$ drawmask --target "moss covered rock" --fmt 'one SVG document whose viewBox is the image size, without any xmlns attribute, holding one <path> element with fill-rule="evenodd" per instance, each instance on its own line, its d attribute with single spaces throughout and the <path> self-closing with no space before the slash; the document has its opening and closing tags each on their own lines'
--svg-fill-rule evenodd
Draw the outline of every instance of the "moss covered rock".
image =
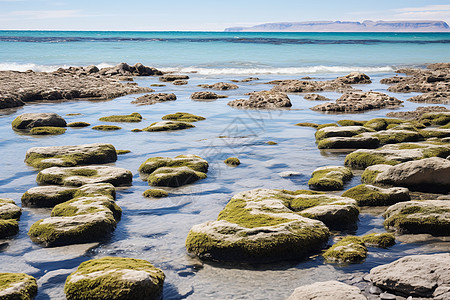
<svg viewBox="0 0 450 300">
<path fill-rule="evenodd" d="M 45 126 L 56 127 L 66 127 L 66 121 L 62 117 L 57 114 L 53 113 L 26 113 L 20 115 L 13 120 L 12 125 L 13 129 L 31 129 L 35 127 L 41 127 Z"/>
<path fill-rule="evenodd" d="M 376 164 L 378 165 L 373 165 L 366 168 L 363 173 L 362 172 L 361 179 L 362 183 L 368 184 L 372 184 L 377 182 L 377 176 L 391 167 L 391 165 L 383 164 Z"/>
<path fill-rule="evenodd" d="M 424 123 L 428 123 L 432 125 L 445 125 L 449 123 L 450 123 L 450 112 L 446 111 L 441 111 L 443 112 L 434 112 L 426 113 L 421 116 L 420 121 Z"/>
<path fill-rule="evenodd" d="M 299 259 L 307 257 L 311 253 L 319 251 L 329 236 L 329 230 L 322 222 L 301 216 L 287 206 L 292 195 L 279 191 L 263 189 L 257 189 L 235 195 L 221 212 L 216 220 L 193 226 L 188 235 L 186 242 L 187 251 L 203 259 L 223 261 L 240 261 L 249 262 L 278 261 L 288 259 Z M 284 194 L 289 198 L 279 197 Z"/>
<path fill-rule="evenodd" d="M 450 137 L 450 129 L 446 127 L 444 128 L 430 128 L 419 130 L 419 133 L 425 138 L 430 138 L 434 137 L 439 138 L 443 138 Z"/>
<path fill-rule="evenodd" d="M 383 248 L 387 248 L 392 246 L 395 245 L 395 236 L 391 233 L 370 233 L 372 234 L 367 234 L 363 236 L 362 237 L 362 241 L 368 246 Z"/>
<path fill-rule="evenodd" d="M 0 299 L 9 300 L 32 300 L 36 296 L 38 289 L 37 282 L 35 278 L 29 275 L 22 273 L 0 273 Z"/>
<path fill-rule="evenodd" d="M 341 196 L 355 199 L 360 206 L 382 206 L 396 204 L 394 203 L 410 200 L 409 191 L 407 188 L 382 188 L 371 185 L 362 184 L 345 191 Z"/>
<path fill-rule="evenodd" d="M 368 121 L 363 121 L 349 120 L 340 120 L 336 122 L 341 126 L 362 126 Z"/>
<path fill-rule="evenodd" d="M 366 135 L 373 136 L 379 139 L 380 143 L 380 145 L 391 144 L 401 143 L 408 142 L 415 142 L 419 141 L 423 139 L 421 135 L 416 131 L 408 130 L 404 130 L 388 129 L 390 130 L 385 130 L 379 131 L 376 133 L 370 134 L 372 133 L 366 133 Z"/>
<path fill-rule="evenodd" d="M 315 136 L 317 141 L 319 141 L 326 138 L 335 137 L 352 137 L 360 134 L 366 132 L 373 132 L 373 130 L 369 128 L 361 126 L 326 126 L 328 127 L 321 128 L 316 131 Z"/>
<path fill-rule="evenodd" d="M 0 198 L 0 219 L 19 219 L 21 215 L 21 208 L 17 206 L 13 200 L 8 198 Z"/>
<path fill-rule="evenodd" d="M 383 216 L 385 217 L 384 226 L 389 230 L 394 230 L 400 233 L 427 233 L 433 235 L 437 235 L 446 236 L 450 235 L 450 202 L 445 200 L 426 200 L 424 201 L 411 201 L 398 203 L 388 208 Z"/>
<path fill-rule="evenodd" d="M 188 122 L 172 121 L 162 121 L 158 122 L 154 122 L 149 126 L 141 130 L 150 132 L 157 131 L 166 131 L 181 130 L 195 127 L 195 126 Z"/>
<path fill-rule="evenodd" d="M 79 121 L 75 122 L 72 122 L 67 124 L 68 127 L 87 127 L 91 125 L 90 123 Z"/>
<path fill-rule="evenodd" d="M 226 164 L 232 166 L 236 166 L 240 165 L 240 160 L 238 158 L 234 157 L 230 157 L 228 158 L 223 162 Z"/>
<path fill-rule="evenodd" d="M 367 256 L 368 251 L 363 241 L 360 237 L 354 236 L 348 236 L 343 238 L 326 251 L 323 256 L 327 262 L 348 263 L 355 263 L 363 261 Z"/>
<path fill-rule="evenodd" d="M 362 126 L 373 129 L 377 131 L 384 130 L 386 130 L 389 125 L 396 124 L 400 124 L 407 121 L 398 119 L 380 118 L 376 118 L 368 121 Z"/>
<path fill-rule="evenodd" d="M 32 135 L 57 135 L 64 134 L 66 130 L 66 128 L 58 127 L 53 127 L 47 126 L 45 127 L 35 127 L 31 129 L 29 133 Z"/>
<path fill-rule="evenodd" d="M 348 168 L 340 166 L 328 166 L 324 167 L 321 167 L 315 170 L 312 174 L 311 178 L 308 182 L 308 184 L 311 189 L 328 191 L 333 190 L 338 190 L 343 189 L 344 182 L 350 180 L 353 176 L 352 171 Z"/>
<path fill-rule="evenodd" d="M 107 122 L 141 122 L 142 120 L 142 115 L 136 112 L 133 113 L 129 115 L 115 115 L 104 117 L 99 118 L 100 121 Z"/>
<path fill-rule="evenodd" d="M 168 196 L 168 192 L 164 190 L 160 189 L 149 189 L 145 191 L 144 191 L 143 195 L 144 197 L 153 198 L 161 198 L 166 197 Z"/>
<path fill-rule="evenodd" d="M 203 120 L 207 119 L 206 118 L 192 114 L 188 113 L 180 112 L 176 112 L 178 113 L 170 114 L 166 115 L 161 118 L 164 120 L 170 120 L 184 122 L 195 122 Z"/>
<path fill-rule="evenodd" d="M 380 140 L 376 137 L 372 136 L 368 136 L 358 135 L 359 136 L 347 137 L 335 137 L 327 138 L 323 139 L 318 142 L 318 148 L 321 149 L 372 149 L 380 147 Z"/>
<path fill-rule="evenodd" d="M 40 184 L 50 184 L 68 186 L 81 186 L 86 184 L 103 183 L 110 183 L 115 186 L 131 185 L 132 179 L 132 173 L 126 169 L 107 166 L 86 166 L 82 167 L 53 167 L 45 169 L 39 172 L 36 181 Z"/>
<path fill-rule="evenodd" d="M 162 270 L 155 267 L 147 261 L 139 259 L 115 257 L 105 257 L 103 258 L 90 260 L 82 263 L 67 279 L 64 287 L 64 291 L 68 300 L 92 299 L 115 299 L 130 300 L 143 299 L 156 300 L 161 298 L 165 276 Z"/>
<path fill-rule="evenodd" d="M 148 181 L 150 185 L 175 187 L 194 182 L 200 179 L 204 179 L 208 170 L 208 162 L 200 157 L 195 155 L 180 155 L 174 158 L 164 157 L 155 157 L 147 159 L 139 168 L 139 171 L 143 179 Z"/>
<path fill-rule="evenodd" d="M 70 167 L 80 165 L 97 164 L 101 164 L 113 162 L 117 160 L 116 148 L 110 144 L 94 143 L 96 144 L 88 144 L 73 146 L 62 146 L 40 147 L 34 147 L 29 149 L 26 153 L 25 161 L 27 164 L 40 169 L 56 166 L 63 167 Z"/>
<path fill-rule="evenodd" d="M 18 223 L 17 220 L 13 219 L 4 219 L 6 220 L 0 219 L 0 239 L 12 236 L 17 234 L 19 229 Z"/>
<path fill-rule="evenodd" d="M 99 125 L 92 127 L 93 130 L 106 131 L 114 131 L 122 129 L 121 127 L 113 125 Z"/>
</svg>

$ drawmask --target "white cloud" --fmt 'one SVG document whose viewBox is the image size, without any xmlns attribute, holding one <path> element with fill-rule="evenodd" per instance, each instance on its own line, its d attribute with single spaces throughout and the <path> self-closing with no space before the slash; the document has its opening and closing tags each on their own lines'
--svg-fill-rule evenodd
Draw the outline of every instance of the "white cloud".
<svg viewBox="0 0 450 300">
<path fill-rule="evenodd" d="M 450 5 L 427 5 L 429 6 L 419 7 L 403 8 L 399 9 L 395 9 L 394 11 L 403 12 L 422 12 L 431 11 L 429 12 L 436 11 L 450 11 Z"/>
<path fill-rule="evenodd" d="M 25 10 L 21 11 L 13 11 L 7 14 L 10 16 L 17 17 L 21 17 L 29 19 L 34 19 L 38 20 L 47 19 L 54 19 L 63 18 L 78 17 L 82 16 L 79 10 Z"/>
<path fill-rule="evenodd" d="M 404 8 L 392 10 L 395 12 L 393 17 L 399 19 L 418 20 L 422 19 L 423 20 L 428 20 L 430 19 L 435 20 L 439 20 L 450 21 L 450 5 L 427 5 L 429 6 L 418 7 Z"/>
</svg>

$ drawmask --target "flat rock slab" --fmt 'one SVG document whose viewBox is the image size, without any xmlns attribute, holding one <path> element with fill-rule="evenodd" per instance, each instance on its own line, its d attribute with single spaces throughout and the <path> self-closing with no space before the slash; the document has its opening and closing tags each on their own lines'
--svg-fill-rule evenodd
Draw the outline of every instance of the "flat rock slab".
<svg viewBox="0 0 450 300">
<path fill-rule="evenodd" d="M 15 203 L 12 199 L 6 198 L 0 198 L 0 219 L 6 220 L 9 219 L 19 219 L 21 215 L 21 208 L 15 204 Z"/>
<path fill-rule="evenodd" d="M 66 121 L 62 117 L 55 113 L 26 113 L 20 115 L 14 119 L 12 123 L 12 127 L 16 129 L 31 129 L 35 127 L 43 127 L 47 126 L 54 127 L 66 127 L 67 125 Z"/>
<path fill-rule="evenodd" d="M 157 93 L 153 94 L 149 94 L 139 97 L 135 100 L 130 103 L 134 104 L 145 105 L 150 105 L 163 102 L 170 101 L 175 101 L 177 98 L 175 94 L 171 93 Z"/>
<path fill-rule="evenodd" d="M 26 153 L 25 163 L 40 169 L 57 166 L 60 167 L 72 167 L 80 165 L 97 164 L 103 164 L 113 162 L 117 160 L 117 155 L 115 147 L 111 144 L 100 143 L 88 144 L 70 146 L 32 147 Z"/>
<path fill-rule="evenodd" d="M 371 132 L 375 131 L 373 129 L 362 126 L 328 126 L 330 127 L 325 127 L 318 130 L 317 130 L 315 134 L 316 140 L 320 141 L 321 140 L 326 138 L 337 137 L 353 137 L 361 134 L 367 132 Z"/>
<path fill-rule="evenodd" d="M 406 188 L 395 187 L 391 188 L 383 188 L 372 185 L 361 184 L 346 191 L 341 195 L 344 197 L 348 197 L 356 200 L 359 206 L 380 206 L 391 205 L 396 203 L 410 200 L 409 190 Z"/>
<path fill-rule="evenodd" d="M 167 120 L 165 121 L 154 122 L 147 127 L 142 130 L 145 131 L 152 132 L 161 131 L 171 131 L 187 129 L 196 127 L 194 125 L 188 122 L 176 121 Z"/>
<path fill-rule="evenodd" d="M 102 299 L 122 299 L 126 300 L 145 299 L 160 299 L 161 297 L 165 276 L 162 270 L 155 267 L 147 261 L 139 259 L 112 257 L 103 257 L 105 258 L 95 259 L 84 262 L 67 278 L 64 289 L 67 299 L 96 299 L 100 294 Z"/>
<path fill-rule="evenodd" d="M 225 98 L 228 96 L 220 95 L 219 95 L 213 92 L 207 91 L 202 91 L 200 92 L 195 92 L 191 94 L 191 99 L 196 100 L 215 100 L 219 98 Z"/>
<path fill-rule="evenodd" d="M 237 85 L 229 83 L 219 82 L 220 83 L 210 84 L 212 85 L 204 84 L 200 84 L 199 87 L 212 89 L 219 90 L 228 90 L 237 89 L 238 87 Z"/>
<path fill-rule="evenodd" d="M 37 282 L 35 278 L 29 275 L 22 273 L 0 273 L 0 299 L 34 299 L 37 293 L 38 289 Z"/>
<path fill-rule="evenodd" d="M 344 183 L 352 178 L 353 176 L 351 169 L 341 166 L 326 166 L 315 169 L 312 174 L 311 178 L 308 182 L 309 188 L 316 190 L 330 191 L 343 189 Z"/>
<path fill-rule="evenodd" d="M 389 207 L 383 215 L 385 218 L 384 225 L 387 229 L 396 231 L 400 233 L 414 233 L 412 234 L 427 233 L 439 236 L 446 236 L 450 235 L 450 201 L 446 200 L 426 200 L 422 201 L 415 201 L 401 202 Z"/>
<path fill-rule="evenodd" d="M 36 179 L 39 184 L 53 184 L 67 186 L 81 186 L 86 184 L 103 183 L 109 183 L 115 186 L 131 185 L 132 179 L 132 173 L 128 170 L 121 168 L 106 166 L 85 166 L 83 167 L 53 167 L 45 169 L 39 172 Z"/>
<path fill-rule="evenodd" d="M 259 108 L 270 109 L 291 107 L 292 104 L 289 98 L 285 93 L 281 92 L 265 91 L 257 92 L 250 93 L 249 99 L 241 99 L 235 100 L 228 102 L 228 106 L 243 108 Z"/>
<path fill-rule="evenodd" d="M 338 300 L 342 299 L 351 300 L 368 300 L 362 293 L 358 287 L 352 286 L 336 281 L 327 281 L 325 282 L 317 282 L 313 284 L 303 286 L 296 288 L 294 292 L 290 296 L 287 300 Z"/>
<path fill-rule="evenodd" d="M 423 255 L 414 255 L 401 258 L 389 264 L 379 266 L 370 270 L 369 278 L 371 282 L 383 289 L 409 296 L 418 297 L 432 297 L 435 299 L 445 300 L 450 298 L 450 253 L 441 253 L 443 254 Z"/>
</svg>

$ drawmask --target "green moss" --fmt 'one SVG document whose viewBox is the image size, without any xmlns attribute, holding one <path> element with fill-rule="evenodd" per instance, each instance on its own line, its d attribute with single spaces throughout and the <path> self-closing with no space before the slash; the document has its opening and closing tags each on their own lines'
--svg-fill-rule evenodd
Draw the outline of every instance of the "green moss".
<svg viewBox="0 0 450 300">
<path fill-rule="evenodd" d="M 0 219 L 19 219 L 21 215 L 22 212 L 12 199 L 8 199 L 0 198 Z M 1 212 L 2 203 L 3 204 L 14 204 L 12 205 L 16 206 L 17 210 L 13 211 L 9 211 Z"/>
<path fill-rule="evenodd" d="M 145 173 L 149 174 L 162 167 L 182 167 L 184 166 L 192 169 L 195 171 L 206 173 L 208 170 L 208 163 L 199 156 L 195 156 L 178 155 L 174 159 L 167 157 L 153 157 L 148 159 L 139 167 L 138 172 Z"/>
<path fill-rule="evenodd" d="M 376 119 L 372 119 L 366 122 L 363 126 L 366 127 L 373 129 L 377 131 L 384 130 L 386 130 L 389 125 L 393 124 L 397 125 L 405 122 L 407 121 L 397 119 L 379 118 L 374 118 Z"/>
<path fill-rule="evenodd" d="M 419 130 L 419 133 L 425 138 L 433 138 L 433 137 L 437 138 L 441 138 L 450 137 L 450 132 L 446 130 L 443 130 L 439 128 L 437 128 L 435 129 Z"/>
<path fill-rule="evenodd" d="M 163 87 L 167 85 L 162 84 L 152 84 L 149 86 L 156 87 Z"/>
<path fill-rule="evenodd" d="M 423 115 L 422 114 L 421 121 L 423 121 L 428 122 L 433 125 L 444 125 L 450 122 L 450 114 L 441 112 L 437 112 L 433 113 L 427 113 Z"/>
<path fill-rule="evenodd" d="M 363 261 L 367 256 L 367 249 L 364 243 L 361 238 L 354 236 L 347 236 L 342 239 L 326 251 L 323 255 L 326 261 L 332 262 L 347 263 L 354 263 Z"/>
<path fill-rule="evenodd" d="M 377 138 L 365 139 L 364 138 L 360 139 L 355 138 L 351 140 L 349 139 L 337 140 L 333 138 L 325 138 L 318 141 L 317 145 L 319 149 L 362 149 L 360 148 L 367 149 L 373 149 L 379 147 L 380 142 Z"/>
<path fill-rule="evenodd" d="M 17 117 L 12 121 L 11 126 L 14 128 L 18 128 L 22 122 L 22 118 L 19 116 Z"/>
<path fill-rule="evenodd" d="M 363 236 L 362 239 L 363 241 L 366 245 L 371 246 L 383 248 L 387 248 L 392 246 L 395 245 L 395 237 L 393 234 L 389 233 L 371 233 L 373 234 L 368 234 Z"/>
<path fill-rule="evenodd" d="M 15 235 L 16 234 L 17 234 L 19 229 L 17 220 L 13 219 L 9 219 L 3 220 L 5 219 L 0 219 L 0 239 Z"/>
<path fill-rule="evenodd" d="M 352 137 L 368 131 L 370 131 L 370 130 L 362 128 L 363 129 L 351 130 L 349 129 L 345 131 L 341 131 L 341 130 L 335 132 L 319 130 L 322 128 L 318 128 L 318 129 L 315 134 L 316 141 L 319 141 L 326 138 L 335 137 Z"/>
<path fill-rule="evenodd" d="M 172 121 L 168 121 L 164 122 L 155 122 L 153 123 L 149 126 L 141 130 L 150 132 L 161 131 L 184 130 L 182 129 L 194 128 L 195 126 L 188 122 Z"/>
<path fill-rule="evenodd" d="M 159 299 L 161 295 L 165 276 L 163 272 L 145 260 L 129 258 L 111 257 L 105 257 L 103 258 L 90 260 L 82 263 L 75 272 L 68 276 L 64 287 L 64 291 L 68 300 L 83 299 L 91 299 L 95 300 L 106 299 L 122 299 L 126 300 L 137 299 Z M 143 271 L 147 273 L 151 282 L 144 285 L 140 284 L 136 284 L 131 280 L 123 280 L 121 270 L 128 270 Z M 88 275 L 84 278 L 71 283 L 72 276 Z M 99 275 L 95 276 L 88 276 L 93 273 Z"/>
<path fill-rule="evenodd" d="M 223 162 L 226 164 L 232 166 L 236 166 L 240 165 L 240 160 L 238 158 L 234 157 L 230 157 L 228 158 Z"/>
<path fill-rule="evenodd" d="M 21 284 L 21 288 L 12 294 L 4 295 L 3 294 L 2 299 L 7 300 L 32 300 L 36 296 L 38 289 L 37 282 L 35 278 L 26 274 L 22 273 L 0 273 L 0 293 L 5 290 L 17 284 Z"/>
<path fill-rule="evenodd" d="M 90 123 L 84 122 L 70 122 L 72 123 L 68 123 L 67 126 L 70 127 L 86 127 L 91 125 Z"/>
<path fill-rule="evenodd" d="M 293 198 L 288 204 L 290 209 L 294 211 L 300 211 L 313 207 L 320 205 L 324 203 L 329 202 L 329 198 L 325 197 L 315 198 L 300 198 L 296 197 L 298 198 Z"/>
<path fill-rule="evenodd" d="M 340 120 L 336 123 L 339 124 L 341 126 L 363 126 L 366 122 L 367 121 L 363 121 L 347 120 Z"/>
<path fill-rule="evenodd" d="M 398 145 L 398 148 L 396 148 L 400 150 L 413 149 L 419 149 L 426 148 L 426 146 L 415 144 L 411 144 L 403 143 L 405 144 Z"/>
<path fill-rule="evenodd" d="M 319 130 L 326 127 L 337 127 L 338 125 L 334 123 L 329 123 L 325 124 L 320 124 L 316 127 L 317 129 L 318 130 Z"/>
<path fill-rule="evenodd" d="M 70 175 L 73 176 L 78 176 L 93 177 L 97 175 L 98 173 L 96 170 L 92 169 L 85 169 L 81 168 L 79 169 L 75 169 L 71 170 Z"/>
<path fill-rule="evenodd" d="M 111 131 L 120 130 L 121 128 L 121 127 L 113 125 L 98 125 L 91 128 L 95 130 L 106 131 Z"/>
<path fill-rule="evenodd" d="M 130 131 L 135 132 L 141 132 L 144 130 L 140 129 L 133 129 Z"/>
<path fill-rule="evenodd" d="M 157 169 L 148 176 L 148 181 L 149 185 L 156 186 L 161 186 L 176 187 L 191 183 L 201 179 L 205 179 L 207 176 L 205 173 L 196 171 L 190 168 L 186 167 L 163 167 Z"/>
<path fill-rule="evenodd" d="M 271 145 L 275 145 L 279 144 L 273 141 L 269 141 L 267 142 L 266 143 L 266 144 Z"/>
<path fill-rule="evenodd" d="M 348 197 L 353 199 L 357 201 L 358 205 L 363 206 L 380 206 L 391 205 L 398 202 L 402 201 L 406 201 L 410 200 L 409 195 L 405 194 L 392 194 L 392 195 L 384 193 L 374 189 L 368 188 L 365 184 L 361 184 L 348 190 L 341 195 L 344 197 Z M 372 182 L 376 179 L 373 177 Z"/>
<path fill-rule="evenodd" d="M 372 165 L 381 164 L 395 165 L 399 163 L 399 162 L 393 160 L 389 160 L 382 156 L 383 155 L 364 153 L 366 152 L 354 152 L 349 154 L 348 154 L 345 159 L 345 165 L 355 169 L 364 169 Z"/>
<path fill-rule="evenodd" d="M 143 195 L 144 197 L 153 198 L 159 198 L 166 197 L 168 196 L 168 192 L 164 191 L 166 190 L 158 189 L 149 189 L 145 191 L 144 190 Z"/>
<path fill-rule="evenodd" d="M 142 121 L 142 117 L 139 113 L 135 112 L 129 115 L 115 115 L 104 117 L 99 118 L 100 121 L 107 122 L 140 122 Z"/>
<path fill-rule="evenodd" d="M 278 190 L 284 194 L 295 195 L 321 195 L 326 193 L 324 192 L 315 191 L 307 190 L 298 190 L 294 191 L 286 190 L 282 189 L 284 190 Z"/>
<path fill-rule="evenodd" d="M 366 169 L 363 173 L 361 177 L 361 182 L 363 183 L 370 184 L 375 182 L 378 175 L 379 173 L 380 175 L 381 171 L 378 171 Z"/>
<path fill-rule="evenodd" d="M 450 155 L 450 147 L 446 146 L 441 146 L 443 147 L 436 147 L 424 149 L 422 152 L 423 154 L 423 158 L 438 157 L 445 158 Z"/>
<path fill-rule="evenodd" d="M 342 167 L 343 168 L 330 168 L 314 171 L 311 178 L 308 183 L 311 189 L 322 190 L 338 190 L 343 188 L 344 182 L 350 180 L 353 176 L 353 175 L 350 169 Z"/>
<path fill-rule="evenodd" d="M 23 206 L 30 207 L 52 207 L 57 204 L 73 199 L 76 193 L 76 189 L 70 189 L 68 190 L 63 190 L 59 192 L 54 195 L 44 194 L 40 194 L 34 193 L 30 194 L 28 191 L 23 194 L 21 200 Z"/>
<path fill-rule="evenodd" d="M 442 129 L 450 129 L 450 123 L 447 124 L 438 128 Z"/>
<path fill-rule="evenodd" d="M 70 113 L 66 114 L 66 116 L 78 116 L 83 114 L 80 113 Z"/>
<path fill-rule="evenodd" d="M 412 131 L 405 131 L 401 130 L 403 131 L 392 131 L 381 134 L 376 134 L 373 136 L 377 137 L 382 145 L 386 144 L 390 144 L 408 142 L 413 142 L 418 141 L 422 138 L 420 134 L 416 132 Z"/>
<path fill-rule="evenodd" d="M 131 152 L 131 150 L 116 150 L 117 155 L 121 155 L 126 154 Z"/>
<path fill-rule="evenodd" d="M 188 113 L 180 112 L 176 112 L 178 113 L 170 114 L 166 115 L 161 118 L 164 120 L 171 120 L 185 122 L 195 122 L 203 120 L 207 119 L 206 118 Z"/>
<path fill-rule="evenodd" d="M 119 220 L 121 218 L 122 210 L 115 202 L 108 200 L 99 200 L 93 196 L 91 201 L 88 196 L 84 198 L 76 198 L 57 205 L 53 208 L 51 213 L 51 217 L 68 217 L 80 215 L 87 214 L 95 213 L 101 211 L 109 210 L 112 214 L 115 220 Z M 97 204 L 97 206 L 88 206 L 93 203 Z M 74 206 L 76 205 L 80 205 L 81 201 L 83 206 Z M 103 207 L 98 207 L 98 205 L 102 206 Z"/>
<path fill-rule="evenodd" d="M 57 135 L 64 134 L 66 130 L 65 128 L 59 127 L 44 126 L 42 127 L 35 127 L 30 130 L 30 134 L 35 135 Z"/>
<path fill-rule="evenodd" d="M 317 128 L 319 125 L 320 124 L 305 122 L 301 122 L 303 123 L 299 123 L 295 124 L 296 126 L 307 127 Z"/>
</svg>

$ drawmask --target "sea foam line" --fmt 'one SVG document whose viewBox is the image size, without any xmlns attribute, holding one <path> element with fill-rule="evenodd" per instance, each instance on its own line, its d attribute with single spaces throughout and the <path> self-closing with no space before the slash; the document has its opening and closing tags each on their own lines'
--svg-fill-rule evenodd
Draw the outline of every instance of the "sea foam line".
<svg viewBox="0 0 450 300">
<path fill-rule="evenodd" d="M 24 64 L 12 62 L 7 62 L 9 63 L 0 63 L 0 71 L 9 71 L 7 70 L 15 71 L 19 71 L 24 72 L 28 70 L 32 70 L 36 72 L 51 72 L 55 71 L 60 68 L 67 68 L 71 66 L 72 65 L 42 65 L 31 63 L 24 63 Z M 105 63 L 101 63 L 96 66 L 99 68 L 109 67 L 113 66 L 113 65 Z"/>
</svg>

